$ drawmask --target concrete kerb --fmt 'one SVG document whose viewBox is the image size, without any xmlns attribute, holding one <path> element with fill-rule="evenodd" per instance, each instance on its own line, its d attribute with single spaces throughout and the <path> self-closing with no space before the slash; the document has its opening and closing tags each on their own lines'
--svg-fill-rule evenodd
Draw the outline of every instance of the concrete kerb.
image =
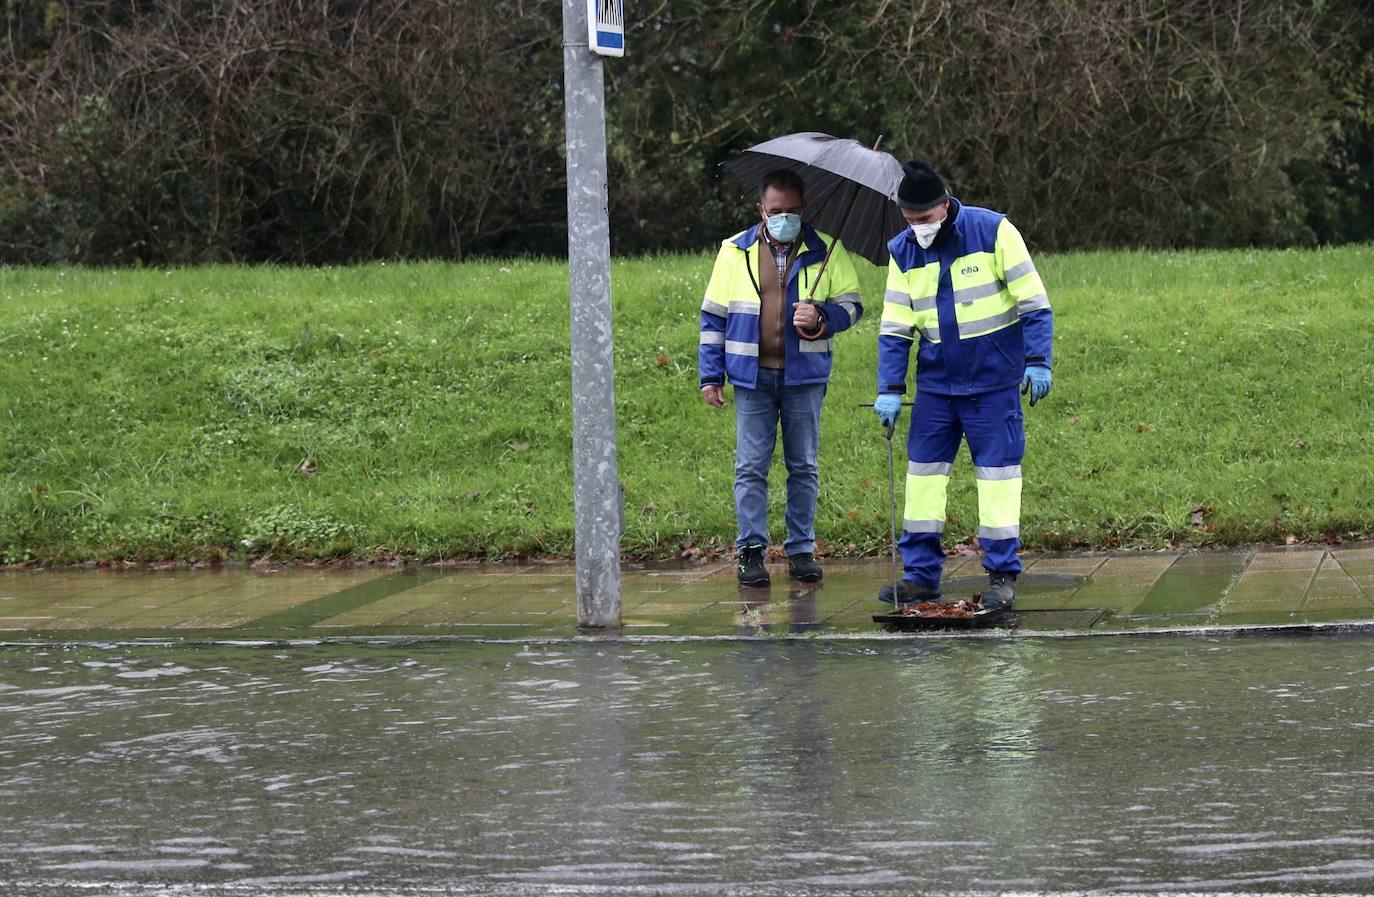
<svg viewBox="0 0 1374 897">
<path fill-rule="evenodd" d="M 563 646 L 583 644 L 647 645 L 689 643 L 776 643 L 974 641 L 998 641 L 1010 639 L 1122 639 L 1187 638 L 1319 635 L 1325 636 L 1374 634 L 1374 620 L 1361 621 L 1219 626 L 1190 626 L 1128 630 L 1048 630 L 1020 631 L 1013 629 L 952 630 L 917 632 L 816 632 L 755 635 L 743 634 L 696 635 L 627 635 L 622 632 L 585 633 L 564 637 L 539 636 L 526 638 L 488 637 L 458 634 L 393 635 L 359 635 L 288 639 L 171 638 L 75 640 L 39 639 L 0 641 L 0 649 L 62 648 L 117 649 L 144 647 L 204 648 L 217 647 L 272 649 L 350 645 L 366 647 L 401 647 L 417 645 L 504 645 Z"/>
</svg>

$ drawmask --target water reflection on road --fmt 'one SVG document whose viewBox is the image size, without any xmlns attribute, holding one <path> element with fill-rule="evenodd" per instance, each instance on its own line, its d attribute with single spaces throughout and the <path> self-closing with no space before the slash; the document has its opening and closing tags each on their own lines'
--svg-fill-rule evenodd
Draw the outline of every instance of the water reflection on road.
<svg viewBox="0 0 1374 897">
<path fill-rule="evenodd" d="M 325 647 L 274 650 L 138 648 L 10 649 L 0 655 L 0 893 L 110 893 L 310 893 L 797 893 L 1106 889 L 1368 891 L 1374 884 L 1373 663 L 1368 639 L 1330 637 L 884 643 Z"/>
</svg>

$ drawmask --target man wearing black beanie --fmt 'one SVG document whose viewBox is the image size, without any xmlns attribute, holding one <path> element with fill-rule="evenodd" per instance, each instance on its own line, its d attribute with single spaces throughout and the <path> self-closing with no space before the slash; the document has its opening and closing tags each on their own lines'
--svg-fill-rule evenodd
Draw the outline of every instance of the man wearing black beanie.
<svg viewBox="0 0 1374 897">
<path fill-rule="evenodd" d="M 899 541 L 905 575 L 898 587 L 884 586 L 878 598 L 896 604 L 940 600 L 947 485 L 960 442 L 968 440 L 979 495 L 979 540 L 989 578 L 982 606 L 1008 609 L 1014 601 L 1014 582 L 1022 567 L 1018 557 L 1022 459 L 1026 440 L 1018 387 L 1033 406 L 1050 391 L 1053 319 L 1045 289 L 1018 231 L 1001 213 L 959 203 L 927 161 L 906 162 L 896 201 L 910 228 L 889 241 L 890 261 L 879 342 L 877 413 L 887 426 L 899 416 L 912 346 L 917 348 L 916 392 L 909 434 L 903 533 Z"/>
</svg>

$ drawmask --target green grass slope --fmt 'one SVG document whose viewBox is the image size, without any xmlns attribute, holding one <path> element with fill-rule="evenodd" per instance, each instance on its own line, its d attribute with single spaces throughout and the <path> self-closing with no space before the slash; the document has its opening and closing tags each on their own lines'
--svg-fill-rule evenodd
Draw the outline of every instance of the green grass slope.
<svg viewBox="0 0 1374 897">
<path fill-rule="evenodd" d="M 566 268 L 557 262 L 494 261 L 306 269 L 220 267 L 165 271 L 0 269 L 0 562 L 402 555 L 427 558 L 568 554 L 573 541 Z M 1056 314 L 1055 386 L 1049 399 L 1028 412 L 1022 537 L 1031 548 L 1154 546 L 1340 537 L 1373 531 L 1374 246 L 1298 252 L 1099 253 L 1038 258 Z M 733 414 L 703 405 L 696 384 L 697 311 L 712 260 L 703 255 L 624 260 L 614 265 L 618 423 L 629 554 L 652 556 L 732 540 Z M 874 415 L 856 404 L 872 400 L 884 272 L 861 264 L 867 314 L 857 327 L 838 338 L 835 371 L 824 409 L 818 534 L 836 554 L 878 552 L 887 533 L 885 444 Z M 950 489 L 951 541 L 971 536 L 977 525 L 973 478 L 963 451 Z M 773 477 L 775 537 L 780 538 L 783 471 L 779 455 Z"/>
</svg>

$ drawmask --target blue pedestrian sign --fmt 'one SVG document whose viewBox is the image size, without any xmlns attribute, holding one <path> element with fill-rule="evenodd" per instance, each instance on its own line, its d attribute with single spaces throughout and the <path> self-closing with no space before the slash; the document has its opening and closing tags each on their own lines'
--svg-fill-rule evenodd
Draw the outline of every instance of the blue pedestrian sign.
<svg viewBox="0 0 1374 897">
<path fill-rule="evenodd" d="M 625 31 L 624 0 L 588 0 L 589 47 L 593 52 L 603 56 L 624 57 Z"/>
</svg>

